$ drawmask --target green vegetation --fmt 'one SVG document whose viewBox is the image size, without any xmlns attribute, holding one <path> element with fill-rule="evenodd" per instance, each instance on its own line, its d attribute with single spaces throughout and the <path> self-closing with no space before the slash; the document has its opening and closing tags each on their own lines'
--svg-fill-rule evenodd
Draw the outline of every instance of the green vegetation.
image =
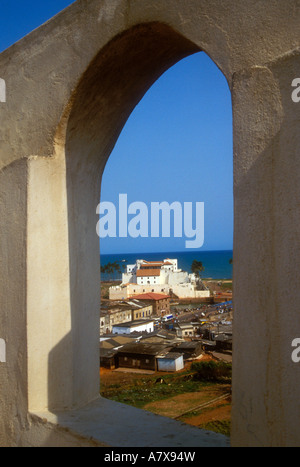
<svg viewBox="0 0 300 467">
<path fill-rule="evenodd" d="M 141 408 L 148 403 L 172 397 L 179 394 L 199 391 L 205 384 L 198 381 L 192 377 L 191 377 L 189 373 L 180 377 L 168 374 L 162 378 L 163 383 L 157 382 L 157 376 L 144 378 L 133 381 L 132 384 L 128 385 L 115 384 L 101 389 L 101 396 L 130 405 Z"/>
<path fill-rule="evenodd" d="M 194 379 L 198 380 L 207 381 L 223 381 L 231 378 L 232 371 L 232 367 L 231 363 L 223 362 L 217 362 L 212 360 L 212 361 L 197 362 L 193 362 L 191 366 L 191 371 L 194 372 Z"/>
<path fill-rule="evenodd" d="M 124 264 L 120 265 L 118 261 L 112 262 L 114 263 L 109 262 L 105 265 L 101 265 L 100 270 L 101 274 L 107 274 L 110 279 L 115 279 L 116 275 L 119 277 L 120 277 L 125 268 L 125 266 Z"/>
<path fill-rule="evenodd" d="M 230 290 L 232 290 L 232 285 L 233 287 L 232 281 L 225 281 L 227 282 L 223 282 L 221 285 L 221 289 L 225 291 Z"/>
<path fill-rule="evenodd" d="M 205 361 L 203 362 L 193 362 L 190 369 L 179 374 L 174 373 L 165 375 L 161 380 L 163 382 L 158 382 L 157 375 L 136 379 L 126 384 L 113 384 L 101 386 L 101 396 L 130 405 L 141 408 L 148 403 L 169 398 L 181 394 L 193 392 L 198 392 L 209 385 L 230 383 L 231 373 L 231 364 L 225 362 Z"/>
<path fill-rule="evenodd" d="M 183 422 L 192 424 L 208 431 L 214 431 L 230 437 L 230 397 L 231 375 L 231 363 L 211 361 L 193 362 L 189 369 L 176 373 L 168 373 L 158 376 L 158 374 L 137 376 L 130 373 L 124 373 L 121 380 L 112 382 L 109 378 L 101 382 L 101 396 L 110 399 L 139 408 L 149 410 L 154 413 L 166 416 L 175 417 Z M 227 395 L 226 401 L 220 398 Z"/>
<path fill-rule="evenodd" d="M 210 431 L 212 431 L 223 434 L 224 435 L 230 437 L 230 432 L 231 424 L 230 420 L 215 420 L 201 425 L 200 424 L 199 428 Z"/>
</svg>

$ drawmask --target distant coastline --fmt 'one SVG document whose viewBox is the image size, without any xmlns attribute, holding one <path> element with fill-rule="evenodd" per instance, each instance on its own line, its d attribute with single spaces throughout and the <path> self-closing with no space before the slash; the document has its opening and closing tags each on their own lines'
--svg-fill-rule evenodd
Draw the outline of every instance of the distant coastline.
<svg viewBox="0 0 300 467">
<path fill-rule="evenodd" d="M 219 279 L 221 280 L 232 279 L 232 265 L 228 261 L 232 258 L 233 250 L 201 251 L 195 251 L 188 250 L 179 252 L 137 253 L 100 254 L 101 265 L 105 265 L 110 262 L 112 263 L 117 262 L 121 265 L 134 264 L 137 259 L 143 259 L 151 261 L 169 258 L 178 258 L 178 267 L 190 273 L 191 271 L 191 265 L 194 259 L 201 261 L 205 269 L 202 275 L 203 278 Z M 104 273 L 101 280 L 108 280 Z M 120 279 L 121 276 L 117 277 L 113 279 Z"/>
</svg>

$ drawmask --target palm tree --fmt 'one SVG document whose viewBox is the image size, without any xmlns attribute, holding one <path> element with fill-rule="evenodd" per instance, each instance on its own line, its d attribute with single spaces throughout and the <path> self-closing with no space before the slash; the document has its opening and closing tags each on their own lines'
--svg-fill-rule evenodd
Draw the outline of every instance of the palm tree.
<svg viewBox="0 0 300 467">
<path fill-rule="evenodd" d="M 116 261 L 113 263 L 113 267 L 114 271 L 118 274 L 121 274 L 120 264 Z"/>
<path fill-rule="evenodd" d="M 111 264 L 110 262 L 106 264 L 105 267 L 105 271 L 108 275 L 108 276 L 111 280 L 111 276 L 114 270 L 113 267 L 112 262 Z"/>
<path fill-rule="evenodd" d="M 193 260 L 193 262 L 191 266 L 191 271 L 198 277 L 200 277 L 200 273 L 204 271 L 205 269 L 201 261 Z"/>
<path fill-rule="evenodd" d="M 101 274 L 103 274 L 103 276 L 102 280 L 107 280 L 107 278 L 108 277 L 104 276 L 112 271 L 109 271 L 109 269 L 108 264 L 104 265 L 101 265 L 100 268 Z"/>
</svg>

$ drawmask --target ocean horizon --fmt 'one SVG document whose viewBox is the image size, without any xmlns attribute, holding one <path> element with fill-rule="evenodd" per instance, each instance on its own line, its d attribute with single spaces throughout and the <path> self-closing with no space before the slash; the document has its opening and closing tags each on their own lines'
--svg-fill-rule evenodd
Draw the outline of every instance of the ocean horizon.
<svg viewBox="0 0 300 467">
<path fill-rule="evenodd" d="M 204 270 L 201 275 L 202 278 L 206 278 L 228 280 L 232 279 L 232 266 L 229 262 L 233 254 L 233 250 L 218 250 L 214 251 L 193 251 L 145 253 L 146 252 L 136 253 L 100 254 L 101 267 L 109 263 L 119 262 L 122 269 L 122 265 L 133 264 L 139 259 L 143 259 L 149 261 L 162 260 L 168 258 L 178 260 L 178 268 L 191 273 L 191 267 L 193 260 L 201 261 L 205 269 Z M 112 277 L 107 274 L 101 274 L 102 280 L 114 279 L 115 280 L 121 280 L 121 274 L 116 274 Z"/>
</svg>

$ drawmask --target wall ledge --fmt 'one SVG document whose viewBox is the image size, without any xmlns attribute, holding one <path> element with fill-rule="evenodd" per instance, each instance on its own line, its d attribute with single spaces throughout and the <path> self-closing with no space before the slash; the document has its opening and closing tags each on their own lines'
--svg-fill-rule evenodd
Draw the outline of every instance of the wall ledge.
<svg viewBox="0 0 300 467">
<path fill-rule="evenodd" d="M 47 423 L 74 434 L 77 439 L 90 440 L 91 445 L 105 447 L 230 447 L 230 440 L 226 436 L 216 433 L 199 429 L 172 419 L 100 397 L 87 405 L 79 409 L 62 412 L 39 412 L 32 415 Z"/>
</svg>

